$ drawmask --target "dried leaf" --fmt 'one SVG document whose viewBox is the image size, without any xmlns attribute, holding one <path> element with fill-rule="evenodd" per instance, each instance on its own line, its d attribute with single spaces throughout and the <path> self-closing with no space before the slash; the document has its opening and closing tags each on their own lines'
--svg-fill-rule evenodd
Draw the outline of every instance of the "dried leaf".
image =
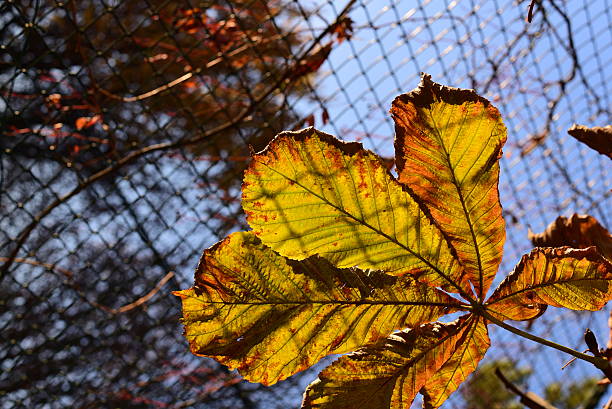
<svg viewBox="0 0 612 409">
<path fill-rule="evenodd" d="M 344 17 L 335 23 L 330 27 L 330 31 L 336 36 L 336 42 L 341 43 L 346 39 L 351 39 L 353 32 L 353 27 L 354 21 L 348 17 Z"/>
<path fill-rule="evenodd" d="M 294 80 L 303 76 L 316 72 L 322 65 L 328 57 L 331 52 L 332 48 L 332 44 L 331 42 L 327 44 L 316 49 L 299 62 L 293 69 L 291 73 L 290 78 Z"/>
<path fill-rule="evenodd" d="M 573 125 L 567 132 L 576 139 L 603 155 L 605 155 L 612 159 L 612 124 L 604 127 L 588 127 L 580 125 Z"/>
<path fill-rule="evenodd" d="M 376 272 L 365 273 L 358 270 L 335 268 L 323 259 L 314 258 L 298 262 L 287 260 L 262 244 L 253 232 L 234 234 L 205 251 L 197 271 L 194 288 L 174 293 L 182 298 L 185 332 L 193 353 L 214 357 L 220 362 L 238 370 L 248 380 L 269 385 L 309 367 L 328 354 L 348 352 L 387 336 L 396 329 L 419 326 L 453 310 L 458 303 L 447 295 L 433 288 L 417 283 L 410 277 L 397 278 Z"/>
<path fill-rule="evenodd" d="M 490 298 L 487 304 L 488 310 L 501 319 L 524 320 L 536 317 L 545 306 L 563 307 L 575 310 L 584 310 L 595 311 L 600 309 L 612 298 L 612 264 L 599 254 L 595 247 L 576 249 L 562 247 L 560 248 L 536 248 L 528 255 L 524 255 L 514 271 L 503 281 Z"/>
<path fill-rule="evenodd" d="M 592 246 L 596 246 L 600 253 L 610 260 L 612 260 L 612 236 L 593 216 L 573 214 L 570 218 L 560 216 L 554 222 L 549 225 L 543 233 L 535 234 L 529 231 L 528 236 L 534 246 L 543 247 L 559 247 L 566 246 L 576 248 L 584 248 Z"/>
<path fill-rule="evenodd" d="M 505 236 L 505 227 L 498 191 L 499 165 L 498 161 L 502 154 L 502 147 L 506 140 L 506 129 L 496 108 L 473 91 L 447 87 L 432 82 L 429 75 L 423 75 L 419 88 L 409 93 L 401 95 L 394 100 L 391 112 L 395 122 L 396 136 L 395 143 L 397 168 L 400 182 L 410 188 L 420 202 L 430 211 L 433 218 L 451 243 L 481 299 L 486 294 L 501 261 Z"/>
<path fill-rule="evenodd" d="M 327 110 L 328 109 L 323 109 L 321 116 L 322 124 L 325 125 L 329 122 L 329 114 Z"/>
<path fill-rule="evenodd" d="M 314 114 L 311 114 L 304 118 L 305 123 L 309 126 L 314 126 L 315 122 L 315 119 Z"/>
</svg>

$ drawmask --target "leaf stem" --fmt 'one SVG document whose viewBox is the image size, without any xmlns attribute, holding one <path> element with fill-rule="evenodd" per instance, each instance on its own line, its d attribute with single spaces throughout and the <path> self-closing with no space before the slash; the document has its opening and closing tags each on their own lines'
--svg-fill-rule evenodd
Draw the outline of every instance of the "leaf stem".
<svg viewBox="0 0 612 409">
<path fill-rule="evenodd" d="M 564 352 L 584 361 L 591 363 L 599 369 L 605 372 L 605 371 L 608 366 L 608 361 L 603 358 L 593 356 L 585 354 L 570 348 L 543 338 L 539 337 L 507 324 L 493 316 L 483 308 L 479 313 L 487 320 L 497 325 L 506 330 L 522 337 L 541 344 L 558 350 Z"/>
</svg>

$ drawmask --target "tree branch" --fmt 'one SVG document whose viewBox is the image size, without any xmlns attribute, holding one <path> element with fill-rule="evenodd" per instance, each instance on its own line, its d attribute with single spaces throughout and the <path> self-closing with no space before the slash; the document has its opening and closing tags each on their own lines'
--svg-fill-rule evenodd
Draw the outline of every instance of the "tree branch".
<svg viewBox="0 0 612 409">
<path fill-rule="evenodd" d="M 508 389 L 520 397 L 520 402 L 529 408 L 534 409 L 558 409 L 536 394 L 531 392 L 524 392 L 505 377 L 499 368 L 495 368 L 495 374 L 506 387 Z"/>
<path fill-rule="evenodd" d="M 252 100 L 250 104 L 238 115 L 234 119 L 216 127 L 198 136 L 188 139 L 151 145 L 130 153 L 119 160 L 114 164 L 100 171 L 81 182 L 73 190 L 58 198 L 35 216 L 31 222 L 21 231 L 15 241 L 15 246 L 0 269 L 0 281 L 10 268 L 19 252 L 32 232 L 40 222 L 44 218 L 60 205 L 66 202 L 97 181 L 115 172 L 125 166 L 146 155 L 157 151 L 168 150 L 195 144 L 210 138 L 235 126 L 244 120 L 254 111 L 256 107 L 277 90 L 285 83 L 290 83 L 294 67 L 290 66 L 283 74 L 268 90 Z M 351 0 L 338 15 L 335 21 L 319 34 L 308 48 L 295 60 L 293 64 L 298 64 L 308 56 L 331 31 L 335 24 L 343 18 L 350 10 L 357 0 Z"/>
</svg>

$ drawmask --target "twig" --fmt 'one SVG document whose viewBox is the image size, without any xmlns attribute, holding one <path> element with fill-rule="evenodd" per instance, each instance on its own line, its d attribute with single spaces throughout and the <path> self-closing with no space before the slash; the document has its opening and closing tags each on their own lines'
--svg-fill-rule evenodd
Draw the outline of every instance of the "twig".
<svg viewBox="0 0 612 409">
<path fill-rule="evenodd" d="M 122 97 L 114 94 L 96 85 L 97 90 L 106 96 L 124 102 L 134 102 L 138 101 L 143 100 L 150 97 L 162 92 L 183 82 L 189 79 L 194 76 L 194 71 L 191 71 L 178 78 L 164 85 L 152 90 L 137 96 L 129 97 Z"/>
<path fill-rule="evenodd" d="M 43 267 L 48 270 L 60 272 L 68 278 L 73 278 L 73 273 L 66 269 L 61 268 L 54 264 L 41 262 L 36 260 L 31 259 L 19 258 L 15 258 L 13 261 L 17 263 L 26 264 L 34 266 Z M 7 257 L 0 257 L 0 261 L 6 262 L 10 259 Z"/>
<path fill-rule="evenodd" d="M 529 408 L 534 409 L 558 409 L 536 394 L 531 392 L 524 392 L 505 377 L 499 368 L 495 368 L 495 375 L 499 378 L 506 388 L 520 397 L 520 402 Z"/>
<path fill-rule="evenodd" d="M 112 314 L 120 314 L 131 310 L 145 303 L 151 299 L 175 274 L 175 273 L 171 271 L 167 273 L 149 293 L 130 303 L 120 307 L 116 309 L 112 309 L 108 307 L 97 304 L 100 308 Z"/>
<path fill-rule="evenodd" d="M 154 288 L 145 295 L 130 303 L 117 308 L 111 308 L 91 300 L 73 283 L 67 282 L 67 284 L 76 291 L 83 300 L 94 307 L 113 315 L 126 312 L 138 307 L 151 299 L 175 274 L 174 272 L 170 271 L 160 280 Z M 70 271 L 54 264 L 42 262 L 37 260 L 20 258 L 15 258 L 13 262 L 46 268 L 51 271 L 56 271 L 66 276 L 70 281 L 75 275 Z M 10 259 L 6 257 L 0 257 L 0 261 L 6 262 Z"/>
<path fill-rule="evenodd" d="M 594 334 L 591 330 L 587 328 L 585 332 L 585 342 L 588 346 L 589 350 L 595 357 L 599 358 L 608 362 L 608 360 L 599 348 L 598 343 Z M 608 364 L 598 367 L 604 374 L 607 378 L 609 380 L 612 382 L 612 367 Z"/>
<path fill-rule="evenodd" d="M 556 343 L 544 338 L 542 338 L 524 331 L 510 325 L 496 318 L 484 309 L 478 312 L 487 320 L 497 325 L 506 330 L 522 337 L 530 340 L 566 353 L 584 361 L 591 363 L 599 369 L 603 371 L 609 364 L 607 360 L 600 357 L 597 357 L 585 354 L 570 348 Z"/>
<path fill-rule="evenodd" d="M 533 18 L 533 13 L 535 5 L 537 0 L 531 0 L 530 5 L 529 3 L 528 14 L 526 20 L 529 23 L 531 23 Z"/>
<path fill-rule="evenodd" d="M 191 78 L 195 75 L 200 73 L 201 69 L 197 69 L 187 73 L 172 81 L 148 92 L 136 96 L 128 97 L 122 97 L 112 93 L 98 86 L 97 83 L 94 83 L 98 91 L 110 98 L 124 102 L 133 102 L 140 101 L 158 94 L 183 82 Z M 245 44 L 232 51 L 227 53 L 222 57 L 218 57 L 204 65 L 204 69 L 209 69 L 222 62 L 226 58 L 233 57 L 249 48 L 264 42 L 264 40 L 253 44 Z M 265 41 L 271 41 L 274 39 L 265 39 Z"/>
</svg>

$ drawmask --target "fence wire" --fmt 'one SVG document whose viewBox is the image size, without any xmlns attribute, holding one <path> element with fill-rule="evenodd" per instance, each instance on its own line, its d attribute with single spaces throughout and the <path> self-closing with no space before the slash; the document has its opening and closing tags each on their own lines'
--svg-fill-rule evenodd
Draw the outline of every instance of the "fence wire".
<svg viewBox="0 0 612 409">
<path fill-rule="evenodd" d="M 525 23 L 529 1 L 473 0 L 403 2 L 295 0 L 172 0 L 92 1 L 7 0 L 0 5 L 0 224 L 0 408 L 114 408 L 277 408 L 298 407 L 303 388 L 317 375 L 312 369 L 269 388 L 240 381 L 239 376 L 211 360 L 192 356 L 181 333 L 179 303 L 170 291 L 189 287 L 200 252 L 230 232 L 247 227 L 240 209 L 240 184 L 250 151 L 259 151 L 279 131 L 312 125 L 347 140 L 358 140 L 382 156 L 392 158 L 393 125 L 388 113 L 393 96 L 416 87 L 421 72 L 430 73 L 436 82 L 475 89 L 501 109 L 509 134 L 502 161 L 500 190 L 508 231 L 502 271 L 506 273 L 530 246 L 526 230 L 540 231 L 557 216 L 588 212 L 610 227 L 610 187 L 607 159 L 573 140 L 566 131 L 573 122 L 595 127 L 609 124 L 612 42 L 612 5 L 609 0 L 536 0 L 532 24 Z M 592 368 L 578 362 L 561 372 L 565 357 L 495 330 L 489 362 L 508 358 L 526 372 L 521 380 L 527 388 L 542 393 L 556 382 L 566 386 L 597 375 Z M 581 350 L 583 329 L 590 326 L 602 340 L 608 337 L 607 312 L 580 314 L 551 311 L 530 330 Z M 497 391 L 483 387 L 492 377 L 454 394 L 447 407 L 486 407 Z M 482 403 L 473 403 L 475 390 Z"/>
</svg>

